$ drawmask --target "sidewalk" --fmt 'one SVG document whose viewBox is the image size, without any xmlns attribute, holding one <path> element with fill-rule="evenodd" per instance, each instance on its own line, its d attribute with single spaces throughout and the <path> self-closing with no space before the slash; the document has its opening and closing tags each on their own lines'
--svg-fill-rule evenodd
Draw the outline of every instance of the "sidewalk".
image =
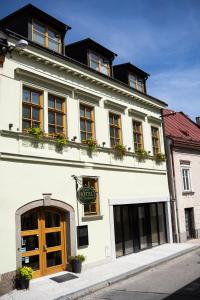
<svg viewBox="0 0 200 300">
<path fill-rule="evenodd" d="M 17 291 L 15 290 L 1 297 L 0 298 L 2 300 L 23 300 L 27 299 L 32 300 L 49 300 L 58 299 L 63 300 L 76 299 L 91 292 L 107 286 L 113 283 L 131 276 L 149 268 L 158 265 L 158 264 L 179 256 L 196 249 L 200 248 L 200 244 L 188 243 L 182 244 L 166 244 L 141 252 L 119 258 L 113 262 L 87 270 L 78 275 L 78 278 L 61 283 L 57 283 L 49 278 L 63 274 L 67 274 L 69 272 L 63 272 L 49 276 L 42 277 L 38 279 L 35 279 L 30 282 L 30 289 L 26 291 Z"/>
</svg>

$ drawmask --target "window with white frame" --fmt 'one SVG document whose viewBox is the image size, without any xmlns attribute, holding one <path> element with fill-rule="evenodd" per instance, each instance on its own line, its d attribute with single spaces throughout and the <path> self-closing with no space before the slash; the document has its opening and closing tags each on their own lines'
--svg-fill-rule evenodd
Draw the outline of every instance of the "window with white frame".
<svg viewBox="0 0 200 300">
<path fill-rule="evenodd" d="M 190 168 L 189 166 L 181 166 L 182 178 L 183 186 L 183 190 L 184 192 L 188 192 L 191 191 L 191 183 Z"/>
</svg>

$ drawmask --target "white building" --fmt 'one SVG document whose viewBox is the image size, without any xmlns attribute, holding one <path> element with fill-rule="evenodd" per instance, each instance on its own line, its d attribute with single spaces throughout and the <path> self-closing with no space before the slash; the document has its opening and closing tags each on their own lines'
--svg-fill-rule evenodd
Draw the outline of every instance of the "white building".
<svg viewBox="0 0 200 300">
<path fill-rule="evenodd" d="M 0 21 L 0 25 L 3 29 L 1 34 L 0 101 L 0 170 L 1 174 L 0 189 L 0 229 L 1 245 L 0 284 L 2 293 L 10 288 L 11 280 L 15 273 L 16 268 L 22 265 L 30 265 L 34 270 L 34 277 L 42 276 L 60 271 L 68 268 L 68 256 L 80 253 L 87 257 L 84 267 L 89 267 L 115 259 L 121 256 L 171 241 L 171 232 L 168 188 L 165 162 L 157 162 L 158 153 L 164 153 L 164 146 L 161 117 L 161 109 L 165 107 L 165 103 L 148 95 L 145 82 L 148 74 L 130 64 L 112 67 L 114 53 L 89 39 L 67 46 L 65 54 L 63 41 L 67 26 L 33 6 L 29 5 Z M 82 184 L 93 186 L 97 193 L 95 202 L 83 205 L 77 201 L 75 177 L 78 182 L 78 189 Z M 68 144 L 58 149 L 55 134 L 60 132 L 64 134 L 70 139 Z M 29 42 L 28 49 L 13 48 L 11 54 L 5 54 L 8 49 L 6 42 L 11 50 L 22 37 Z M 38 140 L 25 129 L 39 127 L 44 131 L 44 136 Z M 97 151 L 91 154 L 86 143 L 91 138 L 97 141 Z M 123 144 L 126 148 L 125 155 L 118 157 L 115 147 L 119 144 L 123 153 Z M 137 154 L 141 149 L 145 149 L 148 155 L 146 159 L 140 158 Z M 82 233 L 88 233 L 88 240 L 82 236 L 77 240 L 78 227 Z"/>
<path fill-rule="evenodd" d="M 200 126 L 199 117 L 197 117 L 197 123 L 195 123 L 186 115 L 182 112 L 177 112 L 167 109 L 164 112 L 164 119 L 167 149 L 169 183 L 170 191 L 172 219 L 173 237 L 175 242 L 184 242 L 187 240 L 200 237 L 200 196 L 199 177 L 200 155 Z"/>
</svg>

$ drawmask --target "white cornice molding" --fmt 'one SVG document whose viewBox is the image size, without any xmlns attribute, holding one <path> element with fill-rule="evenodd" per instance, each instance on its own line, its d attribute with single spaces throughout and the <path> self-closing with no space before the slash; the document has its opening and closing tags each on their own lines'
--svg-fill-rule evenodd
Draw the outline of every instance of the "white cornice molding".
<svg viewBox="0 0 200 300">
<path fill-rule="evenodd" d="M 104 106 L 107 107 L 115 109 L 121 111 L 126 111 L 124 110 L 128 107 L 126 106 L 113 101 L 109 100 L 104 100 Z"/>
<path fill-rule="evenodd" d="M 151 107 L 158 109 L 160 109 L 164 107 L 164 105 L 156 103 L 152 100 L 148 98 L 147 100 L 148 96 L 144 97 L 141 96 L 136 94 L 135 95 L 133 91 L 129 91 L 128 88 L 123 88 L 118 86 L 118 83 L 111 82 L 107 82 L 110 80 L 106 78 L 103 80 L 101 79 L 96 76 L 89 74 L 89 70 L 87 71 L 88 73 L 82 71 L 81 69 L 83 69 L 81 66 L 76 68 L 75 69 L 72 62 L 67 62 L 69 65 L 63 63 L 57 62 L 54 60 L 48 57 L 44 56 L 32 51 L 29 49 L 15 49 L 19 54 L 20 55 L 24 55 L 31 59 L 36 59 L 34 60 L 39 61 L 45 65 L 51 66 L 51 67 L 59 69 L 59 70 L 67 73 L 90 82 L 99 86 L 101 86 L 119 94 L 127 97 Z M 62 60 L 62 58 L 59 59 Z"/>
<path fill-rule="evenodd" d="M 157 174 L 161 175 L 166 176 L 166 170 L 162 170 L 143 168 L 138 168 L 125 166 L 121 166 L 112 164 L 113 165 L 107 164 L 94 162 L 78 161 L 55 158 L 42 157 L 42 156 L 29 155 L 14 153 L 4 152 L 0 152 L 0 160 L 13 161 L 20 161 L 30 163 L 46 164 L 55 165 L 77 167 L 84 168 L 88 168 L 104 170 L 115 170 L 117 171 L 137 173 Z"/>
<path fill-rule="evenodd" d="M 69 83 L 63 82 L 62 81 L 61 79 L 55 79 L 57 80 L 52 79 L 52 76 L 41 76 L 43 75 L 36 73 L 38 72 L 33 70 L 29 71 L 21 68 L 16 68 L 15 71 L 18 75 L 38 80 L 49 83 L 52 85 L 56 86 L 61 87 L 71 93 L 72 93 L 74 99 L 75 95 L 79 97 L 83 96 L 88 97 L 87 100 L 91 100 L 93 102 L 99 102 L 101 99 L 101 97 L 94 94 L 92 92 L 81 89 L 81 87 L 77 87 Z"/>
<path fill-rule="evenodd" d="M 147 118 L 149 123 L 152 123 L 161 125 L 162 123 L 162 119 L 161 118 L 157 118 L 153 116 L 148 116 Z"/>
<path fill-rule="evenodd" d="M 146 113 L 139 111 L 138 111 L 134 109 L 128 109 L 128 112 L 130 116 L 135 117 L 142 119 L 146 119 L 144 118 L 148 115 Z"/>
</svg>

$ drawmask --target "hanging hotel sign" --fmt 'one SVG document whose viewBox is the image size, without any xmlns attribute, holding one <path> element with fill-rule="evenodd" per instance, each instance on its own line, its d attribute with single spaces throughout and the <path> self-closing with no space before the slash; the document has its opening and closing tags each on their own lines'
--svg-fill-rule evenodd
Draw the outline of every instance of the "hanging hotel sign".
<svg viewBox="0 0 200 300">
<path fill-rule="evenodd" d="M 96 198 L 96 192 L 94 188 L 88 186 L 85 186 L 81 187 L 78 191 L 78 200 L 83 204 L 92 203 L 90 202 L 95 202 Z"/>
</svg>

